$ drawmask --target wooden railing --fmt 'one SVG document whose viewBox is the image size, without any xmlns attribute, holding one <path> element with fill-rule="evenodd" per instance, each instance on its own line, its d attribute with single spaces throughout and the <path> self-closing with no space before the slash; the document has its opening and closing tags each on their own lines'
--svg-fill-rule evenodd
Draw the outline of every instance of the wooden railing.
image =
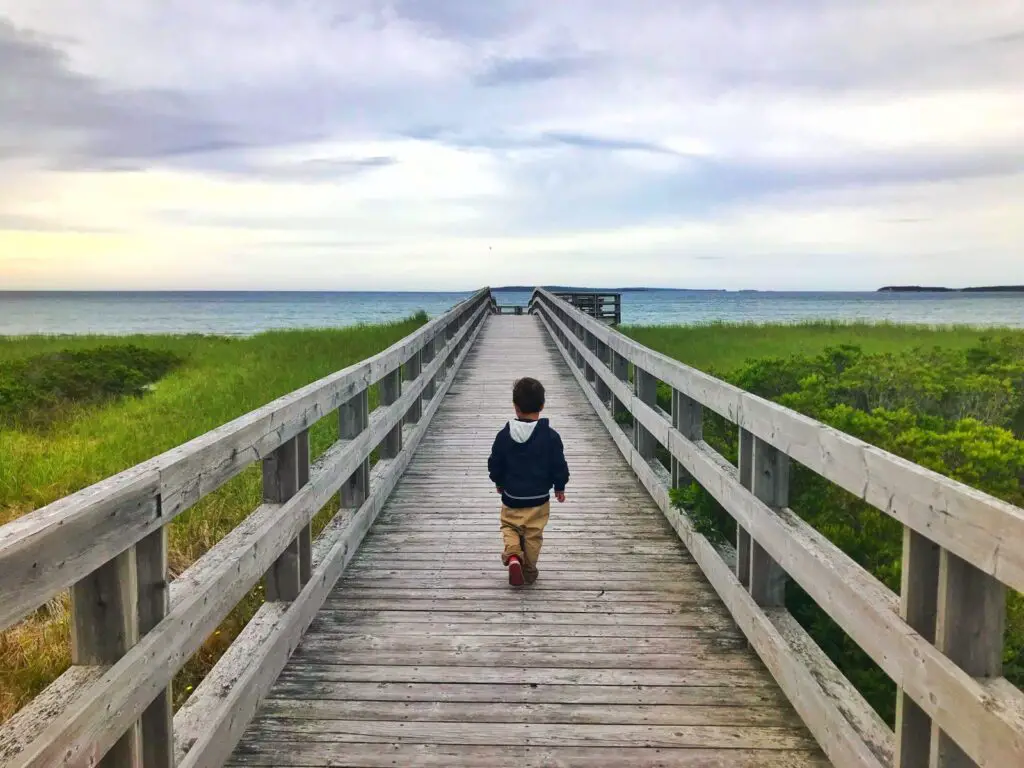
<svg viewBox="0 0 1024 768">
<path fill-rule="evenodd" d="M 599 320 L 612 325 L 621 325 L 622 298 L 620 293 L 591 292 L 558 292 L 554 294 L 557 298 L 562 299 L 581 311 Z"/>
<path fill-rule="evenodd" d="M 1024 591 L 1024 510 L 902 459 L 855 438 L 702 373 L 632 341 L 541 289 L 531 302 L 624 455 L 672 524 L 748 639 L 836 766 L 989 766 L 999 768 L 1024 765 L 1024 694 L 1001 676 L 1006 587 Z M 787 507 L 789 461 L 796 461 L 904 524 L 901 595 L 891 591 Z M 898 685 L 896 733 L 885 724 L 783 606 L 785 579 L 793 579 Z M 692 479 L 705 488 L 738 523 L 736 549 L 713 546 L 670 501 L 669 489 Z M 740 467 L 733 466 L 702 440 L 702 415 L 705 407 L 737 425 L 740 439 Z M 672 413 L 664 412 L 655 401 L 658 380 L 672 388 Z M 614 419 L 623 410 L 633 415 L 633 434 L 627 434 Z M 670 470 L 655 456 L 658 444 L 672 457 Z"/>
<path fill-rule="evenodd" d="M 68 588 L 71 593 L 73 667 L 0 728 L 0 763 L 4 766 L 144 766 L 148 768 L 218 766 L 228 757 L 258 705 L 357 548 L 410 459 L 492 304 L 486 288 L 379 354 L 296 391 L 169 452 L 0 527 L 0 630 L 7 628 Z M 167 563 L 167 526 L 175 517 L 257 461 L 262 463 L 264 503 L 182 574 L 170 582 Z M 263 578 L 267 600 L 179 712 L 173 715 L 169 687 L 175 674 L 236 605 Z M 338 413 L 341 438 L 311 464 L 308 431 L 319 419 Z M 314 541 L 310 521 L 335 494 L 340 494 L 341 510 Z M 380 383 L 380 408 L 368 411 L 368 387 Z M 380 461 L 370 470 L 370 453 L 379 446 Z"/>
</svg>

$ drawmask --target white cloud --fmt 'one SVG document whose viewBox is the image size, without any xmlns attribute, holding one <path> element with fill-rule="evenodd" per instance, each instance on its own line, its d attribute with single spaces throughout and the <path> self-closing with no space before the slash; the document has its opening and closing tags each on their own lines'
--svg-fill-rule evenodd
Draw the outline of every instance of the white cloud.
<svg viewBox="0 0 1024 768">
<path fill-rule="evenodd" d="M 887 282 L 1024 282 L 1024 85 L 1024 11 L 1017 0 L 993 0 L 969 10 L 956 0 L 913 0 L 895 3 L 697 0 L 684 6 L 646 0 L 601 3 L 450 0 L 332 3 L 316 0 L 93 2 L 0 0 L 0 68 L 15 75 L 0 93 L 0 287 L 439 288 L 503 282 L 642 283 L 741 288 L 869 288 Z"/>
</svg>

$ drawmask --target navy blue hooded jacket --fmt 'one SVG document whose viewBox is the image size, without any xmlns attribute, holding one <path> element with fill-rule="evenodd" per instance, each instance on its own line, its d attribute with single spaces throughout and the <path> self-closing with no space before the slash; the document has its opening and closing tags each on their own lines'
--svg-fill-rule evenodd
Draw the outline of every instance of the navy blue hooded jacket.
<svg viewBox="0 0 1024 768">
<path fill-rule="evenodd" d="M 508 423 L 496 436 L 488 462 L 489 476 L 498 488 L 502 489 L 502 502 L 510 508 L 524 508 L 542 505 L 549 500 L 552 487 L 557 492 L 564 491 L 569 478 L 569 473 L 560 436 L 549 424 L 546 418 L 533 422 L 517 420 Z"/>
</svg>

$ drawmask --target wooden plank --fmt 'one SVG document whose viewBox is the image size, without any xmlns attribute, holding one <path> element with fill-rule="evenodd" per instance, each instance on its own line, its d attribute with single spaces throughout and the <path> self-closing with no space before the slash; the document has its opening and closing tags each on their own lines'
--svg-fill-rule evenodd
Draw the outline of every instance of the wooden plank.
<svg viewBox="0 0 1024 768">
<path fill-rule="evenodd" d="M 657 379 L 648 372 L 638 367 L 634 367 L 634 385 L 637 399 L 652 407 L 656 406 L 657 386 Z M 641 423 L 634 421 L 634 441 L 638 451 L 643 458 L 650 459 L 654 457 L 657 444 L 652 434 Z"/>
<path fill-rule="evenodd" d="M 907 527 L 904 527 L 902 556 L 900 614 L 904 621 L 927 641 L 934 642 L 936 625 L 939 563 L 939 546 Z M 900 685 L 897 692 L 895 768 L 928 768 L 930 758 L 931 720 L 905 692 Z"/>
<path fill-rule="evenodd" d="M 113 664 L 122 658 L 139 640 L 139 617 L 138 604 L 139 590 L 135 553 L 133 548 L 126 551 L 74 586 L 71 591 L 71 645 L 72 663 L 76 665 L 96 666 Z M 141 763 L 140 731 L 136 723 L 128 721 L 116 734 L 109 749 L 97 750 L 102 757 L 99 762 L 100 768 L 131 768 Z"/>
<path fill-rule="evenodd" d="M 387 406 L 397 402 L 401 395 L 402 387 L 401 371 L 397 369 L 387 375 L 380 381 L 380 400 L 382 406 Z M 400 424 L 397 425 L 386 435 L 380 446 L 380 456 L 385 459 L 394 458 L 401 451 L 402 445 L 401 440 L 402 436 Z"/>
<path fill-rule="evenodd" d="M 327 414 L 398 365 L 453 319 L 466 316 L 480 317 L 486 309 L 487 292 L 483 290 L 375 356 L 314 382 L 170 451 L 0 527 L 0 629 L 4 629 L 160 527 Z"/>
<path fill-rule="evenodd" d="M 490 685 L 514 683 L 532 685 L 547 684 L 560 685 L 681 686 L 720 686 L 725 678 L 736 687 L 774 687 L 774 683 L 760 671 L 732 670 L 725 676 L 721 672 L 702 669 L 664 669 L 652 670 L 522 667 L 516 666 L 473 668 L 442 666 L 386 666 L 337 664 L 301 666 L 301 671 L 283 670 L 280 679 L 336 682 L 472 683 Z"/>
<path fill-rule="evenodd" d="M 796 750 L 813 748 L 813 741 L 792 729 L 767 726 L 726 727 L 718 726 L 600 724 L 489 723 L 485 730 L 475 723 L 425 722 L 408 721 L 396 729 L 394 723 L 363 720 L 332 720 L 292 719 L 285 721 L 264 717 L 253 725 L 268 738 L 290 741 L 378 744 L 409 743 L 454 745 L 501 746 L 653 747 L 666 749 L 706 748 L 727 750 L 746 747 L 767 750 Z"/>
<path fill-rule="evenodd" d="M 794 716 L 773 706 L 682 705 L 648 705 L 485 702 L 391 701 L 300 699 L 282 699 L 269 699 L 261 710 L 261 716 L 279 720 L 287 718 L 322 720 L 375 720 L 399 723 L 408 722 L 449 722 L 567 724 L 599 725 L 605 723 L 640 725 L 720 725 L 740 728 L 750 726 L 794 726 Z"/>
<path fill-rule="evenodd" d="M 339 439 L 344 440 L 353 440 L 359 437 L 369 426 L 368 392 L 365 389 L 346 402 L 339 408 Z M 340 506 L 344 508 L 357 509 L 365 502 L 369 489 L 370 460 L 368 455 L 346 480 L 340 490 Z"/>
<path fill-rule="evenodd" d="M 308 441 L 305 442 L 306 450 L 304 457 L 300 456 L 298 436 L 289 440 L 263 460 L 263 500 L 267 503 L 281 504 L 292 498 L 299 490 L 300 464 L 304 463 L 307 476 L 309 462 Z M 271 602 L 293 600 L 301 591 L 301 564 L 300 543 L 297 537 L 284 550 L 264 577 L 266 599 Z"/>
<path fill-rule="evenodd" d="M 278 680 L 271 695 L 275 701 L 326 701 L 448 703 L 522 705 L 558 704 L 579 706 L 650 707 L 702 707 L 713 706 L 744 710 L 767 709 L 781 717 L 792 715 L 779 691 L 771 687 L 734 686 L 730 684 L 686 687 L 658 685 L 650 686 L 537 684 L 507 683 L 484 685 L 473 683 L 404 683 L 312 682 L 299 676 L 290 680 L 286 678 Z"/>
<path fill-rule="evenodd" d="M 301 648 L 308 651 L 328 651 L 339 654 L 355 651 L 412 652 L 443 651 L 447 653 L 525 651 L 536 653 L 620 654 L 637 653 L 674 654 L 680 651 L 679 637 L 656 638 L 573 637 L 541 635 L 525 635 L 509 636 L 451 633 L 435 634 L 428 632 L 393 632 L 387 630 L 379 633 L 347 634 L 314 631 L 306 634 Z M 685 650 L 691 654 L 706 654 L 724 650 L 746 650 L 734 638 L 711 631 L 702 633 L 694 632 L 685 635 Z M 346 654 L 337 658 L 350 659 Z M 751 659 L 750 654 L 744 654 L 744 658 Z"/>
<path fill-rule="evenodd" d="M 753 443 L 751 490 L 754 495 L 768 506 L 776 509 L 788 506 L 790 464 L 788 457 L 769 444 L 755 437 Z M 756 603 L 768 607 L 780 607 L 785 605 L 785 591 L 786 573 L 753 536 L 750 543 L 749 590 Z"/>
<path fill-rule="evenodd" d="M 422 369 L 421 362 L 422 349 L 412 354 L 403 367 L 402 372 L 403 380 L 413 382 L 419 377 Z M 417 398 L 410 407 L 405 418 L 405 423 L 410 424 L 416 424 L 420 420 L 422 413 L 422 399 Z"/>
<path fill-rule="evenodd" d="M 517 651 L 515 661 L 517 666 L 532 666 L 552 668 L 572 668 L 637 670 L 642 669 L 683 669 L 762 670 L 761 664 L 747 653 L 719 649 L 685 653 L 656 653 L 648 651 L 641 653 L 604 653 L 596 651 L 581 653 L 569 650 L 553 652 L 522 649 Z M 308 641 L 296 651 L 296 659 L 307 668 L 339 664 L 350 665 L 487 667 L 499 664 L 500 653 L 492 648 L 481 650 L 380 650 L 350 650 L 341 655 L 334 644 Z"/>
<path fill-rule="evenodd" d="M 571 747 L 479 746 L 423 744 L 393 744 L 384 749 L 378 744 L 346 744 L 343 750 L 331 743 L 284 741 L 265 741 L 246 748 L 233 758 L 230 766 L 273 766 L 277 768 L 300 768 L 329 765 L 335 768 L 393 768 L 397 766 L 414 766 L 418 768 L 476 768 L 493 765 L 512 765 L 523 768 L 621 768 L 625 765 L 645 768 L 824 768 L 827 764 L 813 751 L 779 751 L 748 749 L 683 749 Z"/>
<path fill-rule="evenodd" d="M 166 526 L 141 540 L 135 547 L 138 588 L 138 614 L 139 634 L 144 635 L 157 626 L 169 611 L 169 584 L 167 532 Z M 146 768 L 173 768 L 173 715 L 172 692 L 169 686 L 163 689 L 146 709 L 140 719 L 142 754 L 142 765 Z"/>
<path fill-rule="evenodd" d="M 494 637 L 508 637 L 511 633 L 507 625 L 516 621 L 497 621 L 495 616 L 479 617 L 446 614 L 439 618 L 426 614 L 411 617 L 407 614 L 393 615 L 366 614 L 337 617 L 322 612 L 317 618 L 316 631 L 327 631 L 338 636 L 388 632 L 398 635 L 428 635 L 437 633 Z M 671 638 L 688 643 L 690 639 L 708 636 L 736 638 L 736 630 L 731 626 L 718 621 L 696 621 L 688 626 L 680 624 L 649 624 L 607 623 L 600 615 L 587 624 L 583 618 L 574 622 L 550 620 L 545 617 L 531 617 L 520 614 L 520 622 L 530 618 L 530 630 L 551 638 L 637 638 L 639 642 L 651 638 Z"/>
<path fill-rule="evenodd" d="M 746 489 L 753 490 L 754 435 L 747 430 L 740 427 L 739 432 L 738 463 L 738 474 L 740 482 Z M 750 584 L 751 542 L 750 534 L 741 524 L 737 523 L 736 562 L 736 572 L 739 582 L 749 589 Z M 673 455 L 674 462 L 680 460 Z"/>
<path fill-rule="evenodd" d="M 935 642 L 937 648 L 973 678 L 998 678 L 1002 672 L 1006 609 L 1006 589 L 1004 585 L 949 551 L 941 550 L 939 556 Z M 957 741 L 949 735 L 933 720 L 931 730 L 931 765 L 935 768 L 970 768 L 976 765 Z"/>
</svg>

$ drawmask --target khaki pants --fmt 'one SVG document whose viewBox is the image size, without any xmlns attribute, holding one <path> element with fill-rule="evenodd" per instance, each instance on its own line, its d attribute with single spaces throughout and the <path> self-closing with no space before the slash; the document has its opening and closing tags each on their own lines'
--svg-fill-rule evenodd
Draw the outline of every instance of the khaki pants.
<svg viewBox="0 0 1024 768">
<path fill-rule="evenodd" d="M 537 564 L 543 541 L 543 531 L 549 519 L 550 501 L 540 506 L 516 509 L 502 505 L 501 516 L 501 530 L 504 542 L 502 561 L 507 566 L 509 556 L 519 557 L 522 563 L 525 581 L 532 584 L 538 577 Z"/>
</svg>

